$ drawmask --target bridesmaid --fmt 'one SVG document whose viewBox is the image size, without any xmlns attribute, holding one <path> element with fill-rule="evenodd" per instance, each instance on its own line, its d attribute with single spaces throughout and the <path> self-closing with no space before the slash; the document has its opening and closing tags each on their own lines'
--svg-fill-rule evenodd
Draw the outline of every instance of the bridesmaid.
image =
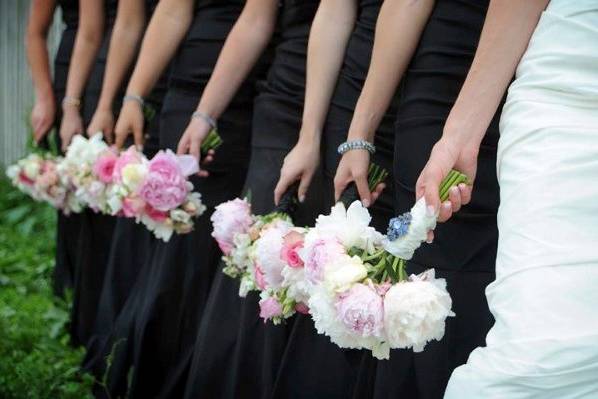
<svg viewBox="0 0 598 399">
<path fill-rule="evenodd" d="M 449 223 L 442 224 L 436 229 L 434 242 L 419 249 L 408 265 L 408 272 L 417 274 L 430 267 L 435 267 L 437 277 L 446 279 L 456 317 L 448 319 L 444 339 L 430 343 L 421 354 L 406 350 L 393 350 L 389 360 L 377 362 L 375 382 L 368 396 L 375 398 L 398 397 L 421 398 L 441 398 L 453 369 L 466 361 L 471 351 L 484 343 L 485 336 L 493 322 L 484 293 L 485 287 L 494 279 L 497 239 L 496 214 L 499 200 L 496 176 L 496 148 L 498 136 L 498 121 L 495 116 L 485 135 L 478 158 L 478 173 L 472 202 L 453 216 Z M 366 109 L 373 109 L 398 74 L 406 69 L 402 84 L 395 135 L 395 187 L 397 191 L 396 214 L 406 212 L 414 203 L 416 181 L 428 158 L 433 146 L 441 136 L 448 114 L 457 97 L 474 57 L 488 5 L 488 0 L 467 1 L 437 0 L 410 63 L 407 68 L 408 56 L 390 64 L 385 56 L 384 61 L 391 71 L 386 73 L 371 71 L 367 81 L 386 81 L 375 90 L 363 90 L 364 104 L 371 104 Z M 343 156 L 337 172 L 337 182 L 343 182 L 363 173 L 366 154 L 361 151 L 350 151 Z M 355 138 L 369 138 L 373 133 L 372 124 L 357 114 L 348 137 Z M 440 220 L 444 220 L 454 211 L 459 210 L 459 188 L 440 209 Z M 387 52 L 397 48 L 401 42 L 386 39 L 394 36 L 381 36 L 380 40 L 386 42 Z M 430 2 L 420 2 L 421 7 L 432 8 Z M 343 185 L 337 184 L 337 193 Z"/>
<path fill-rule="evenodd" d="M 150 255 L 154 240 L 152 235 L 144 226 L 126 218 L 117 218 L 96 317 L 93 333 L 87 346 L 87 353 L 84 364 L 89 365 L 96 363 L 95 356 L 103 356 L 101 350 L 103 343 L 110 331 L 114 322 L 136 281 L 142 265 Z M 132 0 L 119 2 L 107 59 L 106 70 L 98 106 L 87 129 L 88 133 L 103 132 L 106 141 L 112 144 L 114 125 L 114 106 L 122 87 L 128 78 L 130 68 L 136 57 L 138 48 L 142 38 L 146 23 L 159 0 Z M 146 156 L 152 157 L 157 150 L 158 142 L 157 118 L 153 118 L 148 125 L 144 150 Z M 147 105 L 155 115 L 159 112 L 165 90 L 165 75 L 147 99 Z"/>
<path fill-rule="evenodd" d="M 275 191 L 276 200 L 296 179 L 301 181 L 299 195 L 304 195 L 323 153 L 323 167 L 329 191 L 327 198 L 328 206 L 333 204 L 332 180 L 340 158 L 336 148 L 346 140 L 352 117 L 367 74 L 373 47 L 376 22 L 383 0 L 331 0 L 321 2 L 311 29 L 308 50 L 306 97 L 302 123 L 298 142 L 285 159 L 281 172 L 281 177 Z M 309 315 L 298 315 L 288 341 L 275 385 L 273 397 L 282 398 L 308 398 L 317 397 L 336 398 L 359 397 L 358 388 L 367 384 L 373 358 L 362 351 L 341 349 L 331 343 L 328 337 L 318 334 Z M 376 150 L 372 161 L 392 171 L 395 100 L 383 115 L 375 140 Z M 383 230 L 393 215 L 393 184 L 380 195 L 381 186 L 372 195 L 373 204 L 370 208 L 374 226 L 379 230 Z M 396 37 L 403 37 L 410 24 L 399 25 Z M 297 389 L 297 381 L 301 381 L 301 389 Z"/>
<path fill-rule="evenodd" d="M 95 28 L 95 32 L 87 33 L 83 31 L 84 23 L 80 23 L 77 39 L 70 67 L 64 106 L 68 109 L 64 116 L 61 127 L 62 146 L 64 151 L 74 134 L 81 134 L 89 123 L 98 104 L 104 72 L 109 42 L 117 8 L 117 0 L 90 1 L 89 8 L 91 22 Z M 79 233 L 77 262 L 75 274 L 70 330 L 74 345 L 86 345 L 92 334 L 102 287 L 115 220 L 114 217 L 98 214 L 88 209 L 81 214 L 81 225 Z M 79 58 L 76 47 L 81 43 L 91 55 L 93 50 L 93 61 Z M 84 15 L 85 5 L 89 0 L 80 0 L 81 15 Z"/>
<path fill-rule="evenodd" d="M 154 250 L 116 322 L 111 336 L 104 349 L 105 354 L 113 353 L 112 363 L 99 368 L 106 372 L 107 382 L 105 389 L 111 397 L 127 396 L 133 398 L 181 398 L 182 384 L 198 326 L 220 255 L 217 245 L 210 235 L 211 229 L 210 216 L 215 205 L 240 195 L 249 157 L 250 126 L 254 93 L 253 77 L 238 82 L 241 88 L 238 94 L 222 115 L 218 129 L 224 144 L 218 149 L 223 155 L 207 166 L 211 155 L 204 160 L 203 179 L 195 177 L 193 182 L 208 210 L 196 221 L 194 231 L 184 235 L 174 235 L 169 242 L 156 242 Z M 227 35 L 243 8 L 243 0 L 164 0 L 159 3 L 146 32 L 137 64 L 127 89 L 127 96 L 141 98 L 147 95 L 180 45 L 172 64 L 168 89 L 160 115 L 159 148 L 175 150 L 177 143 L 189 121 L 215 65 Z M 137 145 L 141 145 L 143 118 L 139 102 L 126 101 L 116 126 L 116 142 L 120 147 L 128 134 L 133 133 Z"/>
<path fill-rule="evenodd" d="M 60 127 L 62 115 L 61 109 L 57 108 L 57 104 L 61 104 L 65 95 L 68 67 L 74 45 L 77 32 L 79 8 L 77 0 L 46 1 L 34 0 L 31 5 L 26 38 L 27 56 L 33 82 L 35 97 L 35 102 L 31 116 L 31 125 L 33 129 L 35 143 L 48 147 L 48 134 L 51 129 Z M 54 279 L 54 292 L 63 297 L 66 289 L 73 289 L 74 271 L 76 260 L 78 230 L 79 224 L 78 215 L 66 216 L 59 211 L 57 217 L 56 248 Z M 54 77 L 52 82 L 50 63 L 47 45 L 48 31 L 52 23 L 56 6 L 60 7 L 64 28 L 54 62 Z M 59 134 L 55 133 L 52 139 L 56 141 L 56 148 L 61 147 Z"/>
<path fill-rule="evenodd" d="M 318 6 L 319 1 L 289 0 L 280 2 L 275 0 L 248 0 L 244 10 L 228 39 L 213 75 L 196 110 L 212 119 L 218 119 L 222 111 L 235 95 L 238 83 L 252 67 L 277 27 L 273 61 L 265 81 L 260 83 L 259 94 L 256 98 L 252 129 L 251 158 L 244 192 L 250 192 L 253 212 L 260 215 L 274 210 L 273 193 L 284 158 L 296 142 L 301 125 L 301 114 L 304 98 L 307 43 L 310 26 Z M 241 302 L 238 297 L 239 284 L 225 275 L 219 270 L 198 333 L 185 394 L 185 398 L 257 398 L 269 396 L 292 322 L 284 326 L 265 325 L 259 318 L 258 295 L 253 291 Z M 209 131 L 209 125 L 203 118 L 192 121 L 179 144 L 180 152 L 198 153 L 198 145 Z M 296 223 L 303 226 L 314 222 L 316 215 L 324 211 L 322 196 L 317 190 L 306 197 L 295 216 Z M 314 187 L 321 184 L 321 176 L 316 176 Z"/>
</svg>

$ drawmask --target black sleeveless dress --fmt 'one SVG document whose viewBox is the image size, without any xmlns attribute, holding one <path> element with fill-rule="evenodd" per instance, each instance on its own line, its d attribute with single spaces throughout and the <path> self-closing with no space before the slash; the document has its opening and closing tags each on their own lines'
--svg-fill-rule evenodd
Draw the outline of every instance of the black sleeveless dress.
<svg viewBox="0 0 598 399">
<path fill-rule="evenodd" d="M 75 267 L 78 248 L 78 240 L 80 224 L 79 215 L 73 214 L 66 216 L 58 210 L 57 217 L 56 248 L 54 278 L 53 284 L 55 293 L 60 296 L 64 296 L 66 290 L 72 290 L 74 283 Z M 53 87 L 56 104 L 61 104 L 65 94 L 69 65 L 77 31 L 79 14 L 77 0 L 60 0 L 58 3 L 62 13 L 62 21 L 65 26 L 54 61 L 54 70 Z M 58 132 L 62 118 L 61 111 L 63 107 L 57 106 L 57 112 L 55 124 L 56 133 L 54 137 L 57 148 L 61 148 L 60 137 Z"/>
<path fill-rule="evenodd" d="M 499 135 L 498 124 L 498 111 L 487 132 L 482 144 L 478 162 L 478 173 L 471 203 L 459 212 L 448 222 L 437 226 L 434 244 L 423 246 L 408 264 L 408 273 L 418 273 L 429 267 L 435 267 L 437 277 L 446 279 L 456 316 L 447 320 L 445 337 L 440 341 L 428 344 L 423 352 L 415 354 L 411 351 L 399 350 L 393 351 L 389 361 L 378 361 L 373 398 L 399 397 L 435 399 L 442 398 L 448 380 L 454 368 L 466 362 L 470 353 L 475 347 L 484 345 L 486 335 L 493 322 L 484 293 L 486 285 L 494 280 L 497 237 L 496 217 L 499 201 L 499 194 L 496 173 L 496 149 Z M 488 7 L 488 0 L 438 0 L 404 79 L 396 124 L 395 161 L 395 184 L 397 192 L 397 214 L 405 212 L 413 205 L 415 198 L 414 189 L 416 180 L 428 159 L 433 145 L 441 136 L 445 121 L 457 97 L 473 59 Z"/>
<path fill-rule="evenodd" d="M 210 219 L 214 205 L 240 196 L 247 169 L 253 107 L 254 87 L 250 78 L 241 88 L 230 105 L 219 120 L 219 132 L 223 140 L 213 163 L 206 167 L 211 175 L 206 179 L 194 178 L 193 182 L 209 209 L 196 221 L 194 231 L 185 235 L 174 235 L 168 243 L 156 242 L 152 256 L 116 323 L 112 341 L 115 346 L 114 359 L 108 371 L 108 389 L 112 397 L 123 396 L 127 390 L 127 380 L 130 372 L 129 398 L 181 398 L 198 327 L 221 253 L 211 235 L 212 229 Z M 188 124 L 212 72 L 229 31 L 245 6 L 243 0 L 199 0 L 196 5 L 193 22 L 173 62 L 169 85 L 160 116 L 160 147 L 175 150 L 179 140 Z"/>
<path fill-rule="evenodd" d="M 108 355 L 102 352 L 115 321 L 123 307 L 135 284 L 143 266 L 151 256 L 155 240 L 153 234 L 144 226 L 128 218 L 117 218 L 100 298 L 93 334 L 88 343 L 86 356 L 83 363 L 83 368 L 91 371 L 102 362 L 102 358 Z M 159 116 L 166 89 L 168 70 L 161 77 L 155 87 L 146 99 L 146 106 L 151 108 L 153 117 L 146 121 L 146 127 L 144 145 L 144 153 L 150 159 L 158 151 L 159 139 Z M 146 20 L 150 19 L 158 0 L 146 0 Z"/>
<path fill-rule="evenodd" d="M 367 351 L 342 349 L 330 342 L 329 338 L 316 332 L 312 319 L 307 315 L 298 315 L 289 338 L 273 392 L 273 398 L 362 398 L 361 391 L 370 385 L 375 363 Z M 337 152 L 337 146 L 346 140 L 348 132 L 356 105 L 368 72 L 373 44 L 376 21 L 383 0 L 359 0 L 358 16 L 345 53 L 344 59 L 323 132 L 323 159 L 324 171 L 327 181 L 326 187 L 332 187 L 332 182 L 341 157 Z M 394 214 L 393 204 L 392 170 L 394 137 L 394 123 L 397 102 L 395 99 L 384 117 L 376 135 L 376 152 L 371 160 L 391 173 L 387 180 L 387 188 L 378 200 L 369 210 L 373 218 L 372 224 L 380 231 L 385 231 L 389 220 Z M 329 206 L 333 203 L 332 193 L 329 193 Z"/>
<path fill-rule="evenodd" d="M 77 263 L 75 269 L 73 296 L 70 330 L 73 345 L 87 345 L 93 331 L 110 248 L 115 221 L 114 217 L 99 214 L 87 209 L 80 216 L 81 224 L 79 232 Z M 100 95 L 111 34 L 116 14 L 118 0 L 106 0 L 105 5 L 106 28 L 104 37 L 93 68 L 85 88 L 84 94 L 82 98 L 82 114 L 84 126 L 88 125 L 95 111 Z"/>
<path fill-rule="evenodd" d="M 264 324 L 259 317 L 259 296 L 253 291 L 242 301 L 238 296 L 238 282 L 226 276 L 219 269 L 206 309 L 195 345 L 195 351 L 184 398 L 269 398 L 293 319 L 288 320 L 285 325 L 275 326 L 270 323 Z M 296 143 L 301 125 L 305 86 L 306 55 L 309 30 L 319 2 L 314 0 L 281 1 L 278 19 L 278 29 L 274 45 L 274 57 L 265 81 L 259 83 L 259 94 L 255 101 L 251 158 L 244 192 L 251 192 L 252 211 L 257 214 L 265 214 L 274 210 L 273 193 L 284 158 Z M 316 216 L 324 210 L 320 175 L 315 178 L 305 204 L 299 207 L 295 215 L 296 225 L 313 224 Z"/>
</svg>

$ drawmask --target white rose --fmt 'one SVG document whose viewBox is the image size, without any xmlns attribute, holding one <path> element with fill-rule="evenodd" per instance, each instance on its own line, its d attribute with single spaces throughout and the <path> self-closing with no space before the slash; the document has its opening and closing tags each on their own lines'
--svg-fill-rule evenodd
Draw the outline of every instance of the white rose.
<svg viewBox="0 0 598 399">
<path fill-rule="evenodd" d="M 123 168 L 121 173 L 122 181 L 126 188 L 135 193 L 140 187 L 144 180 L 147 173 L 147 165 L 140 163 L 138 164 L 128 164 Z"/>
<path fill-rule="evenodd" d="M 351 285 L 364 279 L 367 277 L 367 270 L 362 261 L 358 256 L 342 255 L 334 259 L 326 266 L 324 274 L 324 284 L 329 291 L 338 293 L 349 289 Z"/>
</svg>

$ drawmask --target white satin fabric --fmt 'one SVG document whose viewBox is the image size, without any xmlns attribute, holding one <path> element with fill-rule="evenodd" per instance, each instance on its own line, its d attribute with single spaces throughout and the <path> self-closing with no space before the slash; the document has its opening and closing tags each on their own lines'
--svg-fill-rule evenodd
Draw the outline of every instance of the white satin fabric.
<svg viewBox="0 0 598 399">
<path fill-rule="evenodd" d="M 598 0 L 553 0 L 543 14 L 517 70 L 516 79 L 511 86 L 501 120 L 501 133 L 498 155 L 498 167 L 501 201 L 498 217 L 499 243 L 496 268 L 497 278 L 487 289 L 488 302 L 496 322 L 487 337 L 487 346 L 473 351 L 467 363 L 453 371 L 445 396 L 449 399 L 547 399 L 598 398 Z"/>
</svg>

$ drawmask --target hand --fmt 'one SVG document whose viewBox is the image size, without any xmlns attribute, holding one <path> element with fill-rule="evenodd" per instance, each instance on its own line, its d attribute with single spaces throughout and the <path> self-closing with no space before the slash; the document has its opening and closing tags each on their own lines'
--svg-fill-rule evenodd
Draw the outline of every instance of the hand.
<svg viewBox="0 0 598 399">
<path fill-rule="evenodd" d="M 416 185 L 416 193 L 417 199 L 425 197 L 426 203 L 431 211 L 438 212 L 438 221 L 443 222 L 449 219 L 453 213 L 459 211 L 462 205 L 469 203 L 471 199 L 472 189 L 477 169 L 477 158 L 479 150 L 479 146 L 464 142 L 456 137 L 445 134 L 434 146 L 429 159 L 418 179 Z M 449 199 L 440 205 L 439 188 L 441 183 L 452 168 L 465 174 L 470 181 L 470 185 L 462 184 L 449 190 Z"/>
<path fill-rule="evenodd" d="M 320 159 L 320 149 L 319 141 L 309 140 L 309 142 L 300 140 L 286 156 L 281 169 L 279 180 L 274 191 L 274 201 L 277 206 L 280 199 L 290 185 L 299 179 L 300 183 L 298 189 L 298 197 L 300 202 L 304 202 L 306 194 L 319 163 Z"/>
<path fill-rule="evenodd" d="M 87 129 L 87 135 L 90 137 L 98 132 L 102 132 L 105 140 L 108 144 L 112 144 L 113 140 L 114 122 L 114 116 L 111 110 L 107 109 L 102 109 L 98 108 L 95 112 L 91 121 Z"/>
<path fill-rule="evenodd" d="M 200 118 L 192 118 L 178 144 L 177 150 L 177 154 L 189 154 L 195 157 L 199 163 L 206 164 L 212 161 L 214 156 L 214 150 L 209 150 L 206 156 L 202 161 L 201 156 L 201 146 L 203 141 L 208 135 L 212 128 L 207 122 Z M 206 177 L 210 174 L 206 170 L 200 169 L 198 175 L 202 177 Z"/>
<path fill-rule="evenodd" d="M 31 124 L 33 131 L 34 141 L 38 144 L 50 130 L 55 120 L 56 114 L 56 106 L 54 96 L 50 95 L 43 98 L 39 97 L 37 98 L 31 113 Z"/>
<path fill-rule="evenodd" d="M 60 136 L 62 144 L 62 151 L 66 152 L 69 145 L 74 135 L 81 134 L 84 132 L 83 126 L 83 122 L 78 108 L 73 106 L 66 106 L 63 110 L 63 114 L 60 129 Z"/>
<path fill-rule="evenodd" d="M 368 173 L 370 162 L 370 155 L 368 151 L 359 149 L 347 151 L 342 157 L 336 172 L 334 180 L 335 194 L 335 199 L 338 201 L 342 193 L 350 182 L 355 182 L 363 206 L 368 207 L 376 201 L 381 194 L 385 187 L 385 183 L 381 183 L 370 193 L 368 181 Z"/>
<path fill-rule="evenodd" d="M 121 109 L 118 120 L 114 129 L 115 135 L 115 146 L 119 149 L 121 149 L 125 143 L 127 138 L 132 133 L 134 137 L 134 143 L 138 150 L 142 151 L 143 145 L 143 140 L 144 118 L 142 107 L 137 102 L 131 101 L 125 101 Z"/>
</svg>

